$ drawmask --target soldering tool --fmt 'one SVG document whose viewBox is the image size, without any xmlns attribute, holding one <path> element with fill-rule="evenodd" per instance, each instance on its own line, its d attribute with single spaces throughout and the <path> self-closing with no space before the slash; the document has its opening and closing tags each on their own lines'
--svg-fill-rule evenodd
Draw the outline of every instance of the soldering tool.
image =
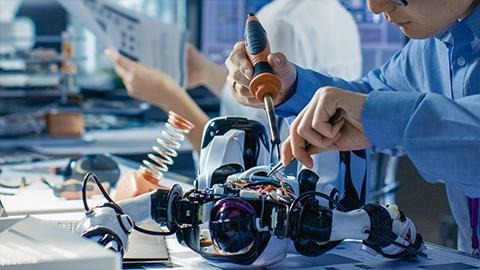
<svg viewBox="0 0 480 270">
<path fill-rule="evenodd" d="M 245 28 L 245 42 L 247 54 L 253 66 L 254 71 L 252 79 L 249 85 L 250 93 L 255 96 L 258 100 L 263 101 L 267 115 L 271 136 L 271 142 L 273 147 L 277 149 L 278 158 L 280 158 L 280 145 L 281 141 L 279 135 L 273 100 L 277 97 L 282 87 L 282 83 L 278 76 L 273 74 L 273 70 L 266 59 L 270 53 L 270 47 L 265 30 L 255 15 L 250 13 L 246 21 Z"/>
</svg>

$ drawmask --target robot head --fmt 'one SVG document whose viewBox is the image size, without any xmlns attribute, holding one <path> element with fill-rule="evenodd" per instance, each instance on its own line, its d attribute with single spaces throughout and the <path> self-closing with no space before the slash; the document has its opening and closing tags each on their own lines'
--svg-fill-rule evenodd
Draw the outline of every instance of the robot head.
<svg viewBox="0 0 480 270">
<path fill-rule="evenodd" d="M 179 242 L 187 246 L 202 256 L 211 264 L 222 267 L 249 268 L 270 265 L 278 262 L 286 256 L 290 240 L 286 234 L 287 218 L 287 201 L 291 202 L 293 193 L 298 192 L 298 184 L 293 177 L 280 180 L 274 177 L 268 178 L 264 176 L 268 170 L 269 166 L 259 166 L 238 174 L 230 175 L 224 184 L 216 184 L 207 189 L 190 191 L 173 199 L 173 193 L 165 191 L 156 191 L 167 196 L 162 196 L 165 207 L 159 207 L 169 213 L 175 213 L 173 217 L 155 218 L 157 222 L 168 225 L 171 220 L 175 221 L 175 226 L 169 225 L 168 229 L 177 227 L 177 237 Z M 280 203 L 283 199 L 286 203 Z"/>
</svg>

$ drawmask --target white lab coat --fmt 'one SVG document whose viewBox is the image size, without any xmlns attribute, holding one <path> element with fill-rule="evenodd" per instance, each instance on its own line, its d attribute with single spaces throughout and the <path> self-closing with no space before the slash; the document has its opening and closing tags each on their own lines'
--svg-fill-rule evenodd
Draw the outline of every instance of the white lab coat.
<svg viewBox="0 0 480 270">
<path fill-rule="evenodd" d="M 276 0 L 262 8 L 257 14 L 257 16 L 267 32 L 272 52 L 283 52 L 290 61 L 302 67 L 328 73 L 349 80 L 360 78 L 362 66 L 360 40 L 358 29 L 352 15 L 336 0 Z M 222 94 L 222 99 L 220 111 L 221 115 L 237 115 L 259 120 L 267 126 L 266 116 L 263 109 L 256 109 L 238 104 L 230 94 L 230 87 L 226 85 Z M 321 172 L 321 182 L 334 184 L 342 192 L 343 183 L 336 183 L 339 167 L 339 157 L 338 152 L 327 152 L 319 155 L 315 160 L 317 171 Z M 281 135 L 284 140 L 288 135 L 288 125 L 284 124 L 281 130 Z M 361 183 L 354 183 L 358 191 L 361 187 Z"/>
</svg>

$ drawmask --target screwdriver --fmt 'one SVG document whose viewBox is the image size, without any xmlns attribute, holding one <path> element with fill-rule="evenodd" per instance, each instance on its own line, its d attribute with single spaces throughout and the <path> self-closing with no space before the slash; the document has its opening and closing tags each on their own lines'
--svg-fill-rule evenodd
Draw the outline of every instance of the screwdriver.
<svg viewBox="0 0 480 270">
<path fill-rule="evenodd" d="M 277 76 L 273 74 L 273 70 L 266 59 L 270 53 L 270 47 L 265 30 L 256 16 L 252 13 L 250 13 L 246 21 L 245 28 L 245 43 L 248 57 L 252 64 L 254 70 L 252 79 L 249 85 L 249 89 L 251 94 L 264 103 L 270 130 L 272 146 L 277 150 L 278 158 L 280 158 L 280 145 L 281 141 L 279 135 L 273 100 L 276 98 L 279 93 L 282 86 L 281 80 Z"/>
<path fill-rule="evenodd" d="M 342 109 L 338 109 L 334 114 L 335 115 L 331 116 L 328 122 L 329 124 L 333 126 L 334 125 L 342 119 L 345 113 L 346 112 Z M 282 162 L 283 161 L 280 161 L 268 172 L 267 177 L 269 177 L 274 174 L 276 173 L 285 167 Z M 312 145 L 311 144 L 307 142 L 305 145 L 305 151 L 309 152 L 308 151 Z M 291 161 L 296 160 L 294 159 L 296 158 L 292 157 Z"/>
</svg>

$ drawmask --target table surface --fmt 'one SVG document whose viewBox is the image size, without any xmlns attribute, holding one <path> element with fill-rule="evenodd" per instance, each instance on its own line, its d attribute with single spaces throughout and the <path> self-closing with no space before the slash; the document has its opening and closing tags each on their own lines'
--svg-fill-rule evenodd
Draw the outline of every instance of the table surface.
<svg viewBox="0 0 480 270">
<path fill-rule="evenodd" d="M 423 270 L 428 269 L 443 270 L 480 269 L 480 259 L 458 251 L 431 244 L 427 244 L 427 258 L 416 258 L 408 260 L 392 259 L 385 258 L 380 255 L 373 255 L 361 249 L 361 242 L 357 241 L 344 241 L 334 249 L 323 255 L 316 257 L 307 257 L 291 253 L 281 262 L 266 268 L 275 270 L 300 269 L 348 270 L 373 269 L 414 269 Z M 203 258 L 196 254 L 188 248 L 180 245 L 174 237 L 168 237 L 166 240 L 171 260 L 170 262 L 162 264 L 144 265 L 129 266 L 124 269 L 161 269 L 165 268 L 182 269 L 218 269 L 207 263 Z"/>
<path fill-rule="evenodd" d="M 335 249 L 321 256 L 310 258 L 291 253 L 282 262 L 270 267 L 276 269 L 300 269 L 304 268 L 332 270 L 341 269 L 433 269 L 445 270 L 454 269 L 480 269 L 480 259 L 468 255 L 454 250 L 430 244 L 426 252 L 429 258 L 417 258 L 410 260 L 394 260 L 372 255 L 361 249 L 361 242 L 355 241 L 345 241 Z M 41 183 L 36 183 L 21 191 L 18 195 L 11 197 L 2 196 L 2 200 L 7 211 L 11 215 L 37 214 L 37 217 L 48 219 L 77 220 L 83 217 L 81 201 L 66 201 L 54 197 L 50 189 Z M 175 237 L 167 237 L 166 241 L 171 260 L 165 263 L 155 264 L 129 265 L 124 269 L 161 269 L 165 268 L 198 269 L 216 269 L 199 256 L 189 249 L 180 245 Z M 19 167 L 28 167 L 33 164 L 23 164 L 1 167 L 4 171 L 1 177 L 14 179 L 26 174 L 10 170 Z M 66 163 L 67 159 L 36 162 L 34 166 L 57 166 Z M 180 184 L 184 190 L 190 189 L 191 185 L 173 179 L 162 179 L 164 185 Z M 122 173 L 135 167 L 137 163 L 119 162 Z M 47 175 L 49 182 L 62 181 L 62 177 Z M 28 180 L 37 178 L 43 175 L 33 173 L 25 175 Z M 183 181 L 187 180 L 178 178 Z"/>
</svg>

